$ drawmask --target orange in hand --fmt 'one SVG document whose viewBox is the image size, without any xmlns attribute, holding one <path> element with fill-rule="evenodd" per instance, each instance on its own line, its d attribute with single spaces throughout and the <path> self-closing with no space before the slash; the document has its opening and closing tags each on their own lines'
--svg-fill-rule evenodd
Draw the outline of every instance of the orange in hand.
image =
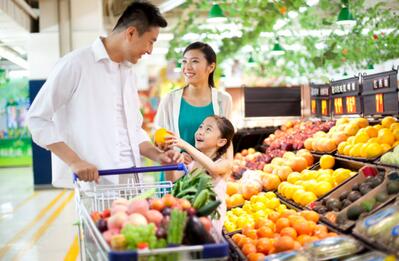
<svg viewBox="0 0 399 261">
<path fill-rule="evenodd" d="M 164 128 L 159 128 L 161 129 L 157 129 L 154 135 L 154 139 L 156 144 L 161 145 L 165 143 L 165 137 L 171 134 Z"/>
</svg>

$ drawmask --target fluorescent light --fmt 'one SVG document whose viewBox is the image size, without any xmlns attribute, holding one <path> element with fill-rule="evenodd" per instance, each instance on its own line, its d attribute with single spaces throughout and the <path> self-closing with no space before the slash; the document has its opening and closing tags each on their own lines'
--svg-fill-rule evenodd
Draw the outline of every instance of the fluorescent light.
<svg viewBox="0 0 399 261">
<path fill-rule="evenodd" d="M 9 78 L 18 78 L 27 77 L 29 76 L 29 72 L 26 70 L 11 70 L 8 72 Z"/>
<path fill-rule="evenodd" d="M 174 34 L 172 33 L 160 33 L 158 36 L 157 41 L 169 41 L 173 39 L 174 38 Z"/>
<path fill-rule="evenodd" d="M 28 62 L 24 59 L 12 52 L 0 46 L 0 56 L 21 67 L 24 69 L 28 69 Z"/>
<path fill-rule="evenodd" d="M 306 4 L 309 6 L 313 6 L 318 4 L 319 2 L 319 0 L 306 0 Z"/>
<path fill-rule="evenodd" d="M 179 6 L 185 2 L 185 0 L 169 0 L 159 6 L 159 9 L 161 13 L 164 13 L 169 11 Z"/>
</svg>

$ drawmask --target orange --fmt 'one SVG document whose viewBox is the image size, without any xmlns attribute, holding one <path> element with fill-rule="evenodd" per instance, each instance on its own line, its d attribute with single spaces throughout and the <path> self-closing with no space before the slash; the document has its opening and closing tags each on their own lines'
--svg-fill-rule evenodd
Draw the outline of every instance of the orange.
<svg viewBox="0 0 399 261">
<path fill-rule="evenodd" d="M 338 236 L 336 233 L 332 232 L 331 232 L 327 234 L 327 237 L 334 237 Z"/>
<path fill-rule="evenodd" d="M 230 197 L 230 198 L 232 206 L 232 207 L 236 207 L 240 206 L 244 204 L 245 200 L 242 194 L 235 194 Z"/>
<path fill-rule="evenodd" d="M 264 227 L 268 227 L 274 232 L 276 230 L 276 226 L 274 222 L 268 219 L 262 219 L 261 223 L 258 224 L 258 228 Z"/>
<path fill-rule="evenodd" d="M 294 239 L 296 239 L 297 235 L 297 233 L 295 229 L 291 227 L 287 227 L 283 228 L 280 232 L 280 235 L 283 236 L 288 236 Z"/>
<path fill-rule="evenodd" d="M 161 129 L 157 129 L 154 135 L 154 139 L 156 144 L 160 145 L 165 143 L 165 137 L 171 134 L 164 128 L 159 128 Z"/>
<path fill-rule="evenodd" d="M 308 235 L 300 235 L 299 237 L 298 235 L 297 241 L 303 246 L 310 242 L 311 242 L 311 237 Z"/>
<path fill-rule="evenodd" d="M 242 247 L 247 244 L 253 244 L 254 242 L 254 240 L 246 237 L 245 236 L 238 242 L 238 246 L 241 247 Z"/>
<path fill-rule="evenodd" d="M 307 223 L 311 221 L 302 221 L 300 220 L 296 222 L 291 226 L 297 231 L 298 235 L 302 235 L 306 234 L 307 235 L 311 235 L 312 233 L 312 229 L 309 223 Z"/>
<path fill-rule="evenodd" d="M 308 163 L 306 159 L 302 157 L 298 156 L 294 156 L 296 157 L 291 158 L 288 160 L 288 164 L 292 170 L 290 173 L 293 171 L 300 172 L 305 169 L 308 165 Z M 286 178 L 288 176 L 287 174 Z"/>
<path fill-rule="evenodd" d="M 393 135 L 394 136 L 396 141 L 398 141 L 399 139 L 399 128 L 395 128 L 397 129 L 394 129 L 391 131 Z"/>
<path fill-rule="evenodd" d="M 368 120 L 364 118 L 358 118 L 354 120 L 354 124 L 355 122 L 360 128 L 364 128 L 368 126 L 369 124 Z"/>
<path fill-rule="evenodd" d="M 320 159 L 320 167 L 323 169 L 331 169 L 333 168 L 335 164 L 335 160 L 333 156 L 329 155 L 323 155 Z"/>
<path fill-rule="evenodd" d="M 257 238 L 257 231 L 255 229 L 248 227 L 246 227 L 242 229 L 242 234 L 247 237 L 251 239 L 252 239 L 256 240 Z"/>
<path fill-rule="evenodd" d="M 247 257 L 249 261 L 255 261 L 264 260 L 265 256 L 264 254 L 260 253 L 250 253 Z"/>
<path fill-rule="evenodd" d="M 276 222 L 280 217 L 280 213 L 276 212 L 273 212 L 268 215 L 268 219 L 272 221 L 272 222 Z"/>
<path fill-rule="evenodd" d="M 291 250 L 293 249 L 295 245 L 295 240 L 288 236 L 280 236 L 282 237 L 278 238 L 274 244 L 274 248 L 275 247 L 277 252 L 279 252 Z"/>
<path fill-rule="evenodd" d="M 234 234 L 232 237 L 232 239 L 237 245 L 238 243 L 241 239 L 245 237 L 245 236 L 239 233 L 236 233 L 238 234 Z"/>
<path fill-rule="evenodd" d="M 273 244 L 271 240 L 267 238 L 262 238 L 258 240 L 256 246 L 257 252 L 263 253 L 263 254 L 267 255 L 272 247 L 273 247 Z"/>
<path fill-rule="evenodd" d="M 301 244 L 297 241 L 295 241 L 294 244 L 294 250 L 300 250 L 302 248 Z"/>
<path fill-rule="evenodd" d="M 377 137 L 378 135 L 378 130 L 376 128 L 369 126 L 365 128 L 365 130 L 367 134 L 370 138 Z"/>
<path fill-rule="evenodd" d="M 313 150 L 312 144 L 313 140 L 313 138 L 309 138 L 305 140 L 304 145 L 305 149 L 310 150 L 310 151 Z"/>
<path fill-rule="evenodd" d="M 281 182 L 279 176 L 275 174 L 267 174 L 262 177 L 262 181 L 263 187 L 266 191 L 271 191 L 276 190 L 278 186 Z"/>
<path fill-rule="evenodd" d="M 359 126 L 353 123 L 348 123 L 350 124 L 347 124 L 344 130 L 345 134 L 348 136 L 352 136 L 356 134 L 359 129 Z"/>
<path fill-rule="evenodd" d="M 252 253 L 256 253 L 257 251 L 256 247 L 255 245 L 251 243 L 248 243 L 243 245 L 242 250 L 243 254 L 247 256 Z"/>
<path fill-rule="evenodd" d="M 384 143 L 388 144 L 392 146 L 395 141 L 395 137 L 389 129 L 383 128 L 378 131 L 378 138 L 380 142 L 380 143 Z"/>
<path fill-rule="evenodd" d="M 391 125 L 396 122 L 396 119 L 395 118 L 391 116 L 388 116 L 384 118 L 383 119 L 381 122 L 382 127 L 385 128 L 390 128 Z"/>
<path fill-rule="evenodd" d="M 272 229 L 270 227 L 264 226 L 260 228 L 257 231 L 258 238 L 272 238 L 274 233 Z"/>
<path fill-rule="evenodd" d="M 315 222 L 316 224 L 319 220 L 319 215 L 318 213 L 314 211 L 305 210 L 301 212 L 300 211 L 300 215 L 304 217 L 306 220 Z"/>
<path fill-rule="evenodd" d="M 276 223 L 276 232 L 280 232 L 283 228 L 288 227 L 290 226 L 290 222 L 288 218 L 279 218 Z"/>
<path fill-rule="evenodd" d="M 295 210 L 291 209 L 288 209 L 284 211 L 281 215 L 281 217 L 287 218 L 288 217 L 292 215 L 297 215 L 297 212 Z"/>
<path fill-rule="evenodd" d="M 226 193 L 230 196 L 234 194 L 240 193 L 239 192 L 240 188 L 240 184 L 236 182 L 229 181 L 228 183 L 227 181 L 227 186 Z"/>
</svg>

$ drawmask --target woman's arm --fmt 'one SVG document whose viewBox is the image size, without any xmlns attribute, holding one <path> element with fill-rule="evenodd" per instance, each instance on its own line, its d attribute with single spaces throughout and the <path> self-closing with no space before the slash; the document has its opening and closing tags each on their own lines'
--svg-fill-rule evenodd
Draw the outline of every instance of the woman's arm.
<svg viewBox="0 0 399 261">
<path fill-rule="evenodd" d="M 222 159 L 216 162 L 215 162 L 205 154 L 201 152 L 190 144 L 183 140 L 179 138 L 172 136 L 167 139 L 174 145 L 184 150 L 191 155 L 193 159 L 205 169 L 207 170 L 210 175 L 215 177 L 219 176 L 223 176 L 226 174 L 230 174 L 232 167 L 232 161 L 228 159 Z"/>
</svg>

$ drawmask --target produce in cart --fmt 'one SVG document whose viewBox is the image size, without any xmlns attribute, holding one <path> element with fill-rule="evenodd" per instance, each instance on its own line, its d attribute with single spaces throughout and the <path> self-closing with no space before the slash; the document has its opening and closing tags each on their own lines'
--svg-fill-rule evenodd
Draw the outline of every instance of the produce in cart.
<svg viewBox="0 0 399 261">
<path fill-rule="evenodd" d="M 187 199 L 180 199 L 175 197 L 170 194 L 166 194 L 163 198 L 151 198 L 143 199 L 142 195 L 129 200 L 122 198 L 115 199 L 112 203 L 111 208 L 100 212 L 95 211 L 91 213 L 92 219 L 108 244 L 115 250 L 127 250 L 163 248 L 169 246 L 176 246 L 184 244 L 191 245 L 215 243 L 214 239 L 211 235 L 211 222 L 206 213 L 212 213 L 215 209 L 214 207 L 203 210 L 204 204 L 197 211 Z"/>
</svg>

